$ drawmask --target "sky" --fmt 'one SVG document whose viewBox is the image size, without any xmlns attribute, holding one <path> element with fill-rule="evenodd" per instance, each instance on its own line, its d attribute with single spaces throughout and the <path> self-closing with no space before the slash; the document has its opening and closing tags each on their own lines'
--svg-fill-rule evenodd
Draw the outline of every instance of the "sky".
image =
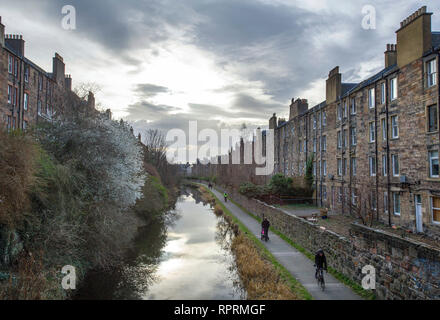
<svg viewBox="0 0 440 320">
<path fill-rule="evenodd" d="M 373 0 L 369 1 L 341 0 L 149 0 L 1 0 L 0 14 L 7 33 L 22 34 L 26 42 L 26 56 L 49 72 L 52 70 L 52 57 L 56 51 L 64 58 L 67 73 L 72 75 L 74 86 L 83 83 L 96 83 L 100 88 L 96 98 L 104 109 L 111 108 L 116 119 L 123 118 L 131 122 L 136 131 L 143 131 L 147 128 L 158 128 L 165 131 L 174 128 L 188 129 L 188 120 L 197 120 L 199 129 L 237 127 L 244 123 L 249 127 L 267 126 L 269 117 L 274 113 L 287 118 L 291 99 L 301 97 L 309 100 L 309 107 L 325 100 L 325 83 L 329 70 L 339 65 L 344 82 L 358 82 L 382 69 L 384 64 L 383 54 L 387 43 L 395 43 L 395 33 L 401 21 L 424 4 L 433 15 L 433 30 L 440 30 L 440 1 L 434 0 L 421 2 L 413 0 Z M 71 4 L 76 10 L 76 30 L 62 29 L 62 8 Z M 376 29 L 362 28 L 363 7 L 370 4 L 376 10 Z"/>
</svg>

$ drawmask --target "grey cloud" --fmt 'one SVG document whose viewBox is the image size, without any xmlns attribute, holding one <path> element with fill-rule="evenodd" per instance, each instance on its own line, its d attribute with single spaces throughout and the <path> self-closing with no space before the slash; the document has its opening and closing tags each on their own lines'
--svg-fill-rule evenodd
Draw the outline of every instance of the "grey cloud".
<svg viewBox="0 0 440 320">
<path fill-rule="evenodd" d="M 138 84 L 135 88 L 134 92 L 138 95 L 143 98 L 150 98 L 155 96 L 160 93 L 166 93 L 170 90 L 166 87 L 153 84 Z"/>
<path fill-rule="evenodd" d="M 171 112 L 180 110 L 179 108 L 171 106 L 154 104 L 146 101 L 141 101 L 131 105 L 127 109 L 129 114 L 127 117 L 128 120 L 135 120 L 139 119 L 148 120 L 156 120 L 160 119 L 164 117 L 169 117 Z"/>
</svg>

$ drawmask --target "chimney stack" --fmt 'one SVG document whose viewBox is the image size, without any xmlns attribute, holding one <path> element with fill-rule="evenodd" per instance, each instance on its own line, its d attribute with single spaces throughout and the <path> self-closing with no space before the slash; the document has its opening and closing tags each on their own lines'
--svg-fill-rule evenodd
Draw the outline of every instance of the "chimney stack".
<svg viewBox="0 0 440 320">
<path fill-rule="evenodd" d="M 387 44 L 387 48 L 384 54 L 385 54 L 385 68 L 387 68 L 397 63 L 397 54 L 396 45 L 394 44 Z"/>
<path fill-rule="evenodd" d="M 297 100 L 293 99 L 292 98 L 292 102 L 290 106 L 289 119 L 290 120 L 302 114 L 308 110 L 308 100 L 306 99 L 302 99 L 298 98 Z"/>
<path fill-rule="evenodd" d="M 277 118 L 276 113 L 273 113 L 273 115 L 269 120 L 269 129 L 276 129 L 277 127 Z"/>
<path fill-rule="evenodd" d="M 55 55 L 53 59 L 53 78 L 59 86 L 64 86 L 66 81 L 65 72 L 65 65 L 63 61 L 63 58 L 57 53 L 55 53 Z"/>
<path fill-rule="evenodd" d="M 22 35 L 15 35 L 9 34 L 4 37 L 5 38 L 5 42 L 18 56 L 23 57 L 24 57 L 25 51 L 25 42 L 23 39 Z M 4 31 L 4 26 L 3 29 Z"/>
<path fill-rule="evenodd" d="M 342 76 L 340 72 L 339 71 L 339 66 L 337 66 L 329 72 L 329 75 L 327 80 L 326 81 L 326 103 L 329 104 L 335 101 L 341 96 L 342 88 Z"/>
<path fill-rule="evenodd" d="M 424 53 L 430 50 L 432 46 L 431 19 L 432 13 L 427 12 L 427 7 L 423 6 L 416 11 L 400 23 L 400 29 L 396 31 L 397 37 L 397 63 L 400 68 L 422 57 Z"/>
<path fill-rule="evenodd" d="M 0 46 L 3 47 L 4 47 L 5 43 L 5 26 L 2 24 L 1 17 L 0 15 Z"/>
<path fill-rule="evenodd" d="M 65 80 L 65 89 L 69 91 L 73 90 L 72 89 L 72 80 L 71 75 L 66 75 Z"/>
</svg>

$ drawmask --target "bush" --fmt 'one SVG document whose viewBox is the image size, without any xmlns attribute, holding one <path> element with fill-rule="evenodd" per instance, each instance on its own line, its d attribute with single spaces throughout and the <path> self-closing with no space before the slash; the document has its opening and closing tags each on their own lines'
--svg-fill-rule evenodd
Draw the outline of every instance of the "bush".
<svg viewBox="0 0 440 320">
<path fill-rule="evenodd" d="M 281 174 L 277 174 L 272 177 L 272 178 L 269 184 L 269 186 L 273 194 L 282 195 L 287 195 L 291 194 L 293 181 L 291 178 L 287 178 L 283 175 Z"/>
<path fill-rule="evenodd" d="M 269 193 L 268 187 L 266 186 L 261 186 L 248 182 L 244 183 L 242 183 L 239 188 L 239 193 L 249 198 L 257 198 L 265 195 Z"/>
</svg>

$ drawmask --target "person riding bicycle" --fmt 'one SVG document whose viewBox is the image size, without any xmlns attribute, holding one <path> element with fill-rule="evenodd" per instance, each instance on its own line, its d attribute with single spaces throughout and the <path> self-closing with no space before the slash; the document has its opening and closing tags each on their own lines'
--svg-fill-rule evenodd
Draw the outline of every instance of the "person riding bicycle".
<svg viewBox="0 0 440 320">
<path fill-rule="evenodd" d="M 225 191 L 224 196 L 224 201 L 227 202 L 228 196 L 228 195 Z"/>
<path fill-rule="evenodd" d="M 320 249 L 316 252 L 315 257 L 315 264 L 314 266 L 316 267 L 315 278 L 319 277 L 318 276 L 318 273 L 320 269 L 325 269 L 323 270 L 327 271 L 327 264 L 326 257 L 323 250 L 321 249 Z"/>
<path fill-rule="evenodd" d="M 264 234 L 268 240 L 268 232 L 270 227 L 270 223 L 266 217 L 265 216 L 262 222 L 262 229 L 264 230 Z"/>
</svg>

